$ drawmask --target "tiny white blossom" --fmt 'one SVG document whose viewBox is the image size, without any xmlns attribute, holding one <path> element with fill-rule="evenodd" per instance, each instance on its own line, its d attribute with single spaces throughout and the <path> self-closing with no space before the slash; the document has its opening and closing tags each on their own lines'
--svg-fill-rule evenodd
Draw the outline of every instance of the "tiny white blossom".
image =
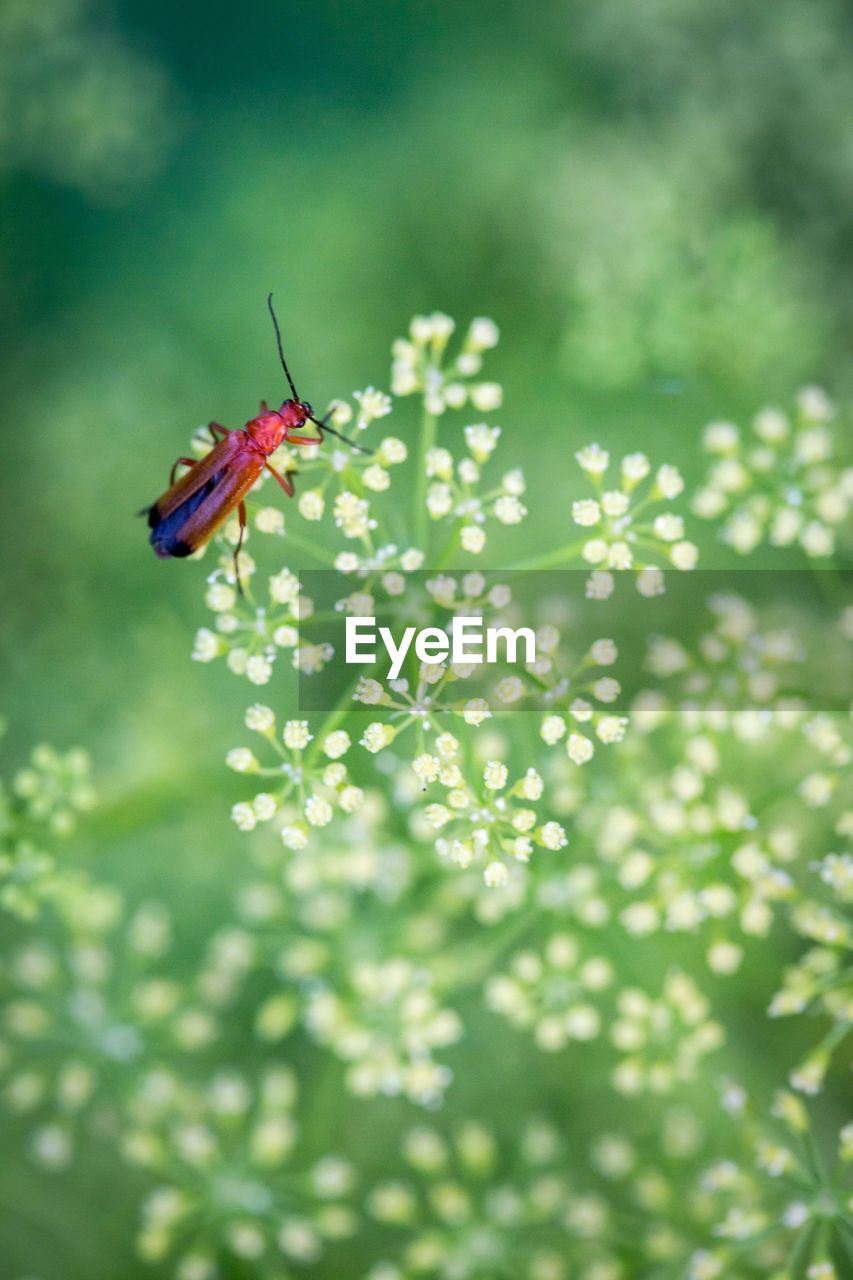
<svg viewBox="0 0 853 1280">
<path fill-rule="evenodd" d="M 666 499 L 671 500 L 677 497 L 684 490 L 684 481 L 678 469 L 671 465 L 665 464 L 659 467 L 656 476 L 656 487 Z"/>
<path fill-rule="evenodd" d="M 562 826 L 558 823 L 554 821 L 548 821 L 541 829 L 539 833 L 540 840 L 544 847 L 553 850 L 557 850 L 563 847 L 568 843 L 566 834 Z"/>
<path fill-rule="evenodd" d="M 306 720 L 290 720 L 285 723 L 283 734 L 284 745 L 293 750 L 302 750 L 309 744 L 312 739 Z"/>
<path fill-rule="evenodd" d="M 504 788 L 508 779 L 508 769 L 506 765 L 500 762 L 494 761 L 489 761 L 486 766 L 484 772 L 484 781 L 487 788 L 491 790 L 500 790 Z"/>
<path fill-rule="evenodd" d="M 575 457 L 582 470 L 592 475 L 602 475 L 607 469 L 609 465 L 609 453 L 596 443 L 592 443 L 576 452 Z"/>
<path fill-rule="evenodd" d="M 331 760 L 336 760 L 343 756 L 350 747 L 351 741 L 348 733 L 344 730 L 336 730 L 327 735 L 323 742 L 323 751 Z"/>
<path fill-rule="evenodd" d="M 594 745 L 592 741 L 583 735 L 571 733 L 567 741 L 567 753 L 570 760 L 574 763 L 579 765 L 588 762 L 594 754 Z"/>
<path fill-rule="evenodd" d="M 548 715 L 543 721 L 540 732 L 543 739 L 548 745 L 553 745 L 561 739 L 566 733 L 566 722 L 560 715 Z"/>
<path fill-rule="evenodd" d="M 490 427 L 485 423 L 479 423 L 464 427 L 464 431 L 467 447 L 475 459 L 480 462 L 484 462 L 494 450 L 502 430 L 498 427 Z"/>
<path fill-rule="evenodd" d="M 268 685 L 270 678 L 273 674 L 273 663 L 262 654 L 257 653 L 247 660 L 246 667 L 246 675 L 253 685 Z"/>
<path fill-rule="evenodd" d="M 268 733 L 275 725 L 275 714 L 270 707 L 256 703 L 249 707 L 245 714 L 245 724 L 251 730 L 262 733 Z"/>
<path fill-rule="evenodd" d="M 303 518 L 310 521 L 318 521 L 322 518 L 325 508 L 325 502 L 321 491 L 316 489 L 306 491 L 299 495 L 298 502 L 298 511 Z"/>
<path fill-rule="evenodd" d="M 271 535 L 282 535 L 285 527 L 285 514 L 277 507 L 264 507 L 257 511 L 254 518 L 254 525 L 260 532 Z"/>
<path fill-rule="evenodd" d="M 460 532 L 460 543 L 463 550 L 471 554 L 477 554 L 481 553 L 485 546 L 486 540 L 486 534 L 480 525 L 464 525 Z"/>
<path fill-rule="evenodd" d="M 572 502 L 572 519 L 578 526 L 589 527 L 598 524 L 601 519 L 601 509 L 598 502 L 593 499 L 583 499 Z"/>
<path fill-rule="evenodd" d="M 485 720 L 491 717 L 491 712 L 486 701 L 482 698 L 476 698 L 468 701 L 463 708 L 463 718 L 467 724 L 476 727 L 483 723 Z"/>
<path fill-rule="evenodd" d="M 485 317 L 476 317 L 471 322 L 466 340 L 466 344 L 476 351 L 482 351 L 493 348 L 499 343 L 499 329 L 492 319 Z"/>
<path fill-rule="evenodd" d="M 639 452 L 624 456 L 621 463 L 621 471 L 623 479 L 630 487 L 637 484 L 649 474 L 651 469 L 651 463 L 645 454 Z"/>
<path fill-rule="evenodd" d="M 332 818 L 333 814 L 332 806 L 324 799 L 315 795 L 308 797 L 304 810 L 306 819 L 312 826 L 321 827 L 328 825 Z"/>
<path fill-rule="evenodd" d="M 527 514 L 527 509 L 515 495 L 506 494 L 497 498 L 494 510 L 496 518 L 502 523 L 509 525 L 518 524 Z"/>
<path fill-rule="evenodd" d="M 500 407 L 503 400 L 503 390 L 499 383 L 492 382 L 485 382 L 477 384 L 473 384 L 470 389 L 470 398 L 474 408 L 481 412 L 490 412 Z"/>
<path fill-rule="evenodd" d="M 699 555 L 698 548 L 694 543 L 687 541 L 681 541 L 674 544 L 670 551 L 670 558 L 674 566 L 680 570 L 693 570 L 697 564 Z"/>
</svg>

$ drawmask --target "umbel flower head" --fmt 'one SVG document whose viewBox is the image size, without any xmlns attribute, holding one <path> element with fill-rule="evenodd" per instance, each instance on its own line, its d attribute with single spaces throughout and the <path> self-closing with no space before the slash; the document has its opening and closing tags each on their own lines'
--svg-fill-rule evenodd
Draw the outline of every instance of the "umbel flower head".
<svg viewBox="0 0 853 1280">
<path fill-rule="evenodd" d="M 28 764 L 17 771 L 8 787 L 0 778 L 0 908 L 26 918 L 32 918 L 43 900 L 53 892 L 60 892 L 65 873 L 58 866 L 53 849 L 55 842 L 71 835 L 75 829 L 79 814 L 89 811 L 95 803 L 95 794 L 91 778 L 91 763 L 87 753 L 78 748 L 63 754 L 45 743 L 33 749 Z M 6 727 L 0 719 L 0 737 Z"/>
<path fill-rule="evenodd" d="M 440 1005 L 429 970 L 402 956 L 389 956 L 378 962 L 359 961 L 351 966 L 348 983 L 334 987 L 326 981 L 309 985 L 305 1018 L 311 1034 L 348 1063 L 347 1085 L 356 1096 L 404 1094 L 413 1102 L 428 1106 L 440 1102 L 453 1076 L 449 1068 L 437 1061 L 434 1055 L 460 1038 L 463 1027 L 457 1013 Z"/>
<path fill-rule="evenodd" d="M 602 993 L 612 986 L 615 976 L 613 965 L 608 958 L 588 945 L 583 945 L 576 934 L 562 931 L 552 933 L 540 950 L 517 951 L 510 959 L 506 973 L 494 973 L 487 982 L 486 999 L 490 1008 L 506 1017 L 513 1025 L 532 1029 L 537 1046 L 548 1052 L 558 1051 L 570 1042 L 588 1042 L 601 1035 L 603 1020 L 600 1008 Z"/>
<path fill-rule="evenodd" d="M 646 454 L 634 453 L 622 457 L 614 486 L 609 479 L 611 462 L 609 452 L 595 442 L 577 451 L 575 456 L 578 464 L 587 477 L 593 490 L 593 496 L 574 500 L 570 513 L 574 524 L 586 532 L 580 548 L 582 559 L 594 569 L 586 591 L 591 598 L 605 598 L 611 594 L 614 586 L 613 571 L 631 570 L 635 574 L 637 590 L 644 596 L 654 596 L 663 590 L 662 567 L 670 566 L 680 570 L 692 570 L 698 562 L 698 547 L 685 537 L 684 518 L 666 505 L 678 498 L 684 490 L 684 481 L 678 469 L 670 464 L 659 465 L 655 470 Z"/>
<path fill-rule="evenodd" d="M 234 1068 L 221 1068 L 203 1088 L 190 1087 L 167 1073 L 154 1073 L 143 1082 L 135 1101 L 136 1122 L 124 1138 L 124 1155 L 156 1180 L 142 1205 L 142 1222 L 136 1246 L 141 1257 L 150 1262 L 167 1261 L 180 1280 L 217 1280 L 223 1266 L 251 1266 L 254 1274 L 267 1280 L 277 1280 L 292 1267 L 303 1268 L 319 1262 L 331 1244 L 348 1239 L 357 1228 L 357 1218 L 348 1201 L 356 1177 L 349 1162 L 332 1154 L 308 1160 L 299 1151 L 296 1077 L 282 1065 L 253 1078 Z"/>
<path fill-rule="evenodd" d="M 407 338 L 399 338 L 393 343 L 392 391 L 395 396 L 421 395 L 428 413 L 439 416 L 449 409 L 460 409 L 468 405 L 481 412 L 488 412 L 501 406 L 502 391 L 498 383 L 479 381 L 484 353 L 498 345 L 499 330 L 491 319 L 477 318 L 472 321 L 455 356 L 449 358 L 448 349 L 456 327 L 452 318 L 438 311 L 431 315 L 413 317 Z"/>
<path fill-rule="evenodd" d="M 745 1264 L 747 1276 L 789 1275 L 788 1265 L 810 1280 L 842 1280 L 845 1271 L 835 1269 L 834 1258 L 844 1256 L 852 1184 L 850 1167 L 853 1162 L 853 1130 L 849 1124 L 841 1129 L 834 1152 L 818 1135 L 806 1105 L 792 1093 L 782 1090 L 776 1092 L 768 1114 L 754 1108 L 742 1086 L 727 1082 L 723 1092 L 723 1106 L 733 1122 L 731 1133 L 736 1145 L 732 1154 L 706 1168 L 702 1181 L 710 1224 L 706 1246 L 695 1250 L 688 1274 L 698 1280 L 718 1280 Z"/>
<path fill-rule="evenodd" d="M 457 1277 L 461 1280 L 484 1280 L 499 1273 L 507 1258 L 513 1258 L 514 1274 L 537 1280 L 568 1280 L 557 1218 L 567 1187 L 562 1174 L 563 1146 L 553 1128 L 536 1120 L 526 1124 L 509 1150 L 503 1149 L 490 1125 L 469 1120 L 446 1134 L 425 1125 L 411 1130 L 404 1138 L 402 1155 L 409 1169 L 372 1187 L 367 1200 L 368 1213 L 381 1225 L 384 1259 L 369 1269 L 366 1280 L 410 1280 L 427 1275 Z"/>
<path fill-rule="evenodd" d="M 5 965 L 0 1078 L 6 1105 L 27 1126 L 29 1155 L 46 1169 L 59 1170 L 71 1161 L 81 1129 L 102 1129 L 132 1093 L 142 1073 L 163 1055 L 177 1063 L 209 1047 L 218 1033 L 213 1013 L 185 982 L 175 976 L 171 959 L 172 934 L 170 913 L 161 903 L 149 902 L 127 911 L 118 892 L 83 882 L 64 891 L 53 935 L 30 939 L 11 952 Z"/>
<path fill-rule="evenodd" d="M 849 513 L 853 504 L 853 468 L 838 461 L 834 422 L 837 413 L 827 394 L 816 386 L 801 388 L 791 413 L 766 407 L 755 416 L 747 433 L 730 422 L 711 422 L 704 431 L 704 447 L 714 457 L 703 486 L 695 493 L 691 507 L 699 517 L 721 521 L 721 538 L 740 554 L 748 555 L 764 542 L 778 548 L 796 546 L 810 558 L 824 559 L 833 555 L 840 536 L 849 538 Z"/>
<path fill-rule="evenodd" d="M 283 844 L 290 849 L 305 848 L 312 830 L 328 826 L 336 815 L 352 815 L 362 808 L 365 792 L 352 782 L 342 758 L 351 746 L 349 734 L 340 728 L 315 739 L 307 720 L 288 719 L 279 732 L 274 711 L 268 705 L 255 703 L 246 710 L 245 725 L 262 739 L 267 753 L 273 753 L 276 764 L 263 765 L 249 747 L 235 747 L 228 753 L 227 764 L 236 772 L 265 780 L 265 789 L 257 793 L 252 800 L 236 803 L 232 809 L 232 819 L 243 832 L 252 831 L 260 823 L 277 822 Z"/>
</svg>

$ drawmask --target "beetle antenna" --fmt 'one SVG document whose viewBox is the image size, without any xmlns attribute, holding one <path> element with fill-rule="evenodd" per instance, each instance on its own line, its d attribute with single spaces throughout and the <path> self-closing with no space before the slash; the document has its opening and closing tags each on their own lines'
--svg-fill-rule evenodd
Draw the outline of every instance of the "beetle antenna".
<svg viewBox="0 0 853 1280">
<path fill-rule="evenodd" d="M 270 292 L 267 299 L 267 304 L 275 329 L 278 351 L 281 363 L 295 400 L 299 403 L 301 403 L 286 362 L 283 350 L 281 334 L 279 326 L 272 302 L 273 294 Z"/>
<path fill-rule="evenodd" d="M 333 435 L 345 443 L 354 450 L 369 455 L 373 454 L 374 450 L 370 448 L 356 444 L 350 439 L 334 428 L 329 426 L 325 420 L 323 421 L 318 420 L 312 416 L 309 420 L 320 428 L 321 434 L 325 432 Z"/>
</svg>

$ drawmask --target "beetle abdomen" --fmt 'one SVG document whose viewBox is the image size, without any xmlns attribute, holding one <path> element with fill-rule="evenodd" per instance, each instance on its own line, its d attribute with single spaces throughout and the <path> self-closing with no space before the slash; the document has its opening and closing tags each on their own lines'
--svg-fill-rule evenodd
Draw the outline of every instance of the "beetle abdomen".
<svg viewBox="0 0 853 1280">
<path fill-rule="evenodd" d="M 148 511 L 148 522 L 151 529 L 150 542 L 157 555 L 162 558 L 190 556 L 198 547 L 182 539 L 181 533 L 189 520 L 220 482 L 224 474 L 224 468 L 211 477 L 165 517 L 160 515 L 158 504 L 154 504 Z"/>
</svg>

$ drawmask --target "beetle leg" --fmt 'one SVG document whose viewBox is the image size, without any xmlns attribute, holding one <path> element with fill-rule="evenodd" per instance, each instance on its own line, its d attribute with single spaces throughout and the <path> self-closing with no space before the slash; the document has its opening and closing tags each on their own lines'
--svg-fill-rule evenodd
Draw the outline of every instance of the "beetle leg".
<svg viewBox="0 0 853 1280">
<path fill-rule="evenodd" d="M 290 436 L 286 439 L 288 444 L 309 445 L 323 444 L 323 437 L 310 437 Z"/>
<path fill-rule="evenodd" d="M 208 427 L 214 444 L 219 440 L 230 434 L 230 429 L 216 422 L 209 422 Z"/>
<path fill-rule="evenodd" d="M 245 594 L 240 577 L 239 566 L 239 557 L 245 533 L 247 520 L 246 508 L 245 503 L 241 501 L 238 510 L 239 528 L 240 526 L 238 541 L 233 554 L 235 575 L 238 592 L 242 597 Z"/>
<path fill-rule="evenodd" d="M 271 473 L 288 497 L 294 496 L 295 489 L 292 481 L 285 475 L 279 472 L 270 464 L 266 462 L 266 469 Z"/>
<path fill-rule="evenodd" d="M 190 468 L 195 467 L 197 460 L 186 457 L 179 457 L 175 462 L 170 473 L 170 486 L 174 485 L 176 473 L 178 466 L 184 465 Z"/>
<path fill-rule="evenodd" d="M 260 403 L 260 407 L 259 411 L 262 415 L 268 412 L 268 403 L 263 399 Z"/>
</svg>

